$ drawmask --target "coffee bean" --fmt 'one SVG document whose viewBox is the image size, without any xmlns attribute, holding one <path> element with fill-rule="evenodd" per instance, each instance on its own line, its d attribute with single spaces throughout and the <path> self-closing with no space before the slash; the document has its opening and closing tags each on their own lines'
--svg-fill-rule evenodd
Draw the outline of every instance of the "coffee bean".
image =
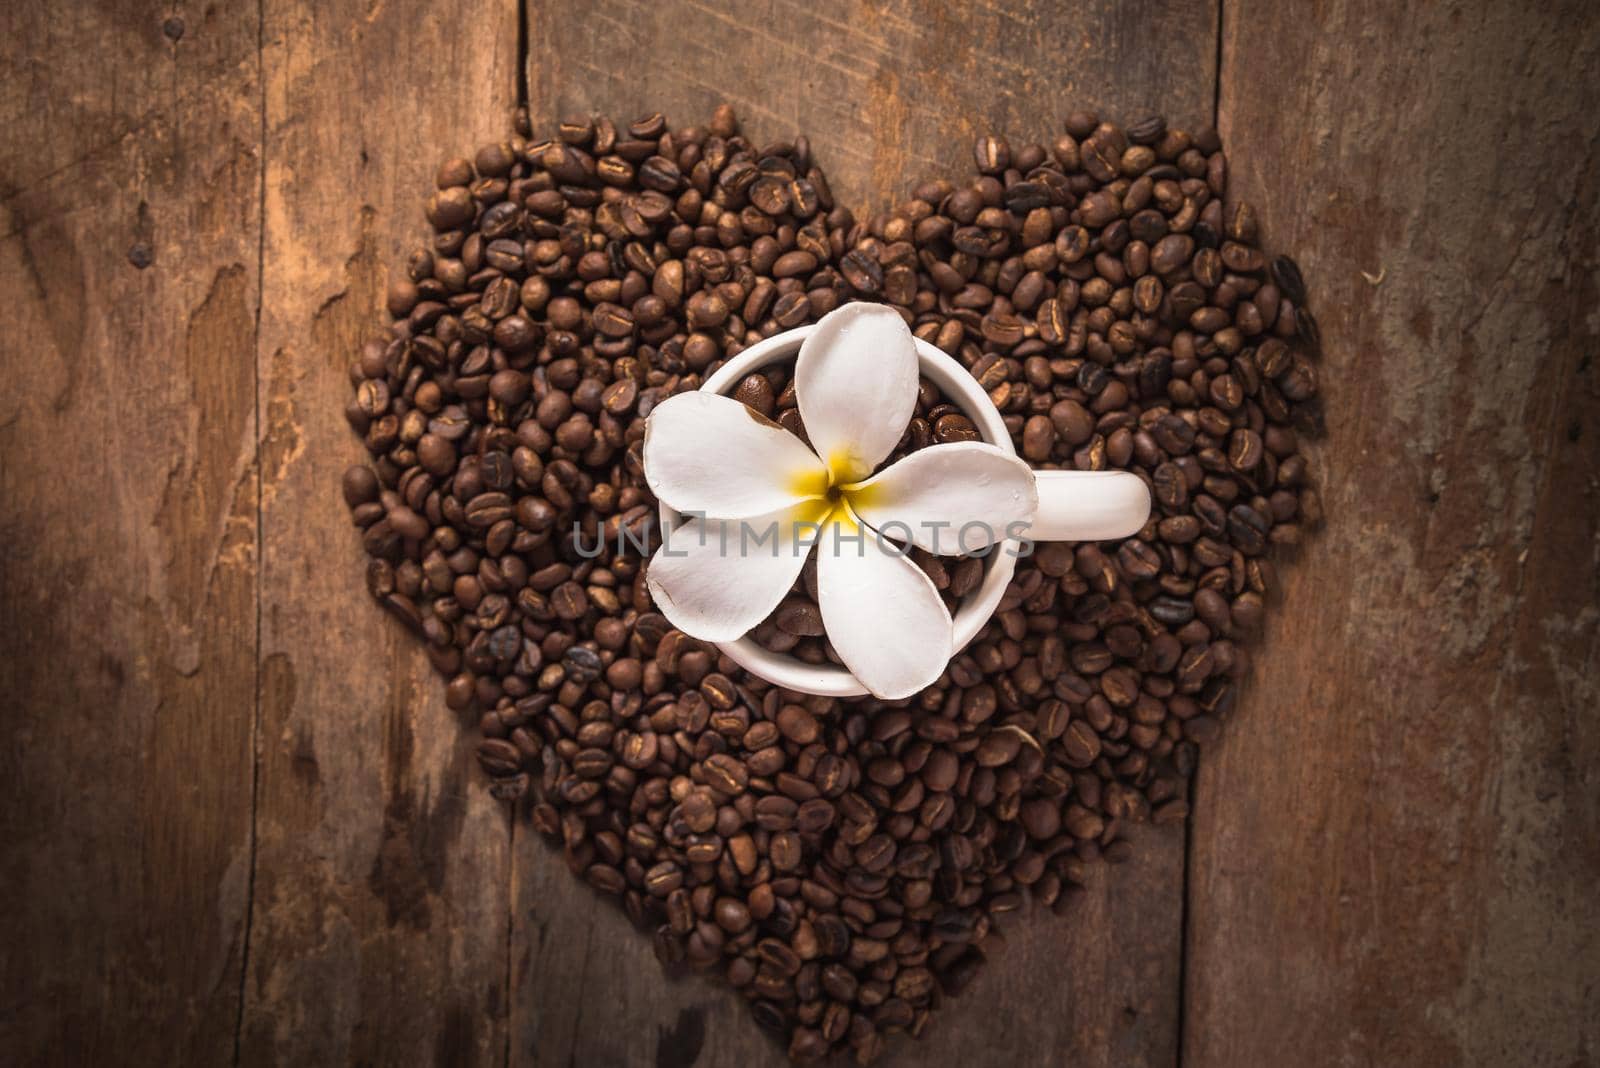
<svg viewBox="0 0 1600 1068">
<path fill-rule="evenodd" d="M 1061 739 L 1061 743 L 1069 765 L 1081 768 L 1089 767 L 1100 753 L 1101 746 L 1099 736 L 1085 720 L 1074 719 L 1068 726 Z"/>
<path fill-rule="evenodd" d="M 1302 306 L 1296 308 L 1296 334 L 1307 351 L 1312 352 L 1320 351 L 1321 341 L 1320 329 L 1316 319 L 1308 308 Z M 1305 398 L 1290 397 L 1291 400 L 1300 400 Z"/>
<path fill-rule="evenodd" d="M 1024 428 L 1022 453 L 1026 459 L 1037 462 L 1049 459 L 1055 440 L 1055 428 L 1050 418 L 1043 415 L 1036 415 L 1029 419 Z"/>
<path fill-rule="evenodd" d="M 1162 557 L 1152 546 L 1137 538 L 1132 538 L 1124 542 L 1117 553 L 1118 565 L 1125 576 L 1136 581 L 1153 578 L 1159 574 L 1163 563 Z"/>
<path fill-rule="evenodd" d="M 550 600 L 551 606 L 557 616 L 562 620 L 573 621 L 582 618 L 588 609 L 588 597 L 583 587 L 579 583 L 569 581 L 561 584 L 552 592 Z"/>
<path fill-rule="evenodd" d="M 1242 472 L 1252 472 L 1261 461 L 1264 455 L 1264 446 L 1260 435 L 1249 428 L 1240 428 L 1232 433 L 1229 440 L 1228 459 L 1231 466 L 1236 470 Z"/>
<path fill-rule="evenodd" d="M 1162 140 L 1167 132 L 1167 126 L 1164 117 L 1158 115 L 1149 117 L 1134 123 L 1127 130 L 1128 139 L 1136 145 L 1153 145 Z"/>
<path fill-rule="evenodd" d="M 1011 762 L 1018 754 L 1022 746 L 1022 737 L 1019 731 L 994 730 L 988 733 L 976 751 L 976 759 L 979 767 L 997 767 Z"/>
<path fill-rule="evenodd" d="M 1288 256 L 1281 255 L 1274 258 L 1271 263 L 1271 275 L 1280 292 L 1297 306 L 1304 304 L 1306 293 L 1302 275 L 1296 262 Z"/>
<path fill-rule="evenodd" d="M 817 257 L 812 253 L 801 249 L 781 255 L 772 265 L 773 276 L 781 279 L 810 274 L 817 268 Z"/>
<path fill-rule="evenodd" d="M 715 826 L 717 809 L 709 794 L 702 790 L 697 790 L 689 793 L 679 806 L 678 812 L 688 830 L 694 833 L 701 834 L 707 833 Z"/>
<path fill-rule="evenodd" d="M 1029 836 L 1037 840 L 1046 840 L 1052 838 L 1060 831 L 1061 823 L 1059 804 L 1051 799 L 1037 798 L 1023 804 L 1018 815 Z"/>
<path fill-rule="evenodd" d="M 1166 276 L 1175 274 L 1188 264 L 1194 250 L 1194 243 L 1192 238 L 1185 234 L 1169 234 L 1155 243 L 1150 252 L 1150 267 L 1157 275 Z"/>
<path fill-rule="evenodd" d="M 772 836 L 768 849 L 770 859 L 775 870 L 781 872 L 789 872 L 798 869 L 802 862 L 802 853 L 801 840 L 798 834 L 791 832 L 783 832 Z"/>
<path fill-rule="evenodd" d="M 979 171 L 984 174 L 993 175 L 1001 173 L 1010 165 L 1011 155 L 1009 146 L 1004 139 L 985 135 L 977 140 L 974 147 L 974 157 Z"/>
<path fill-rule="evenodd" d="M 486 772 L 492 776 L 505 776 L 514 774 L 520 769 L 522 761 L 521 755 L 515 746 L 506 741 L 494 739 L 486 739 L 478 744 L 477 757 Z"/>
<path fill-rule="evenodd" d="M 468 190 L 459 185 L 441 189 L 430 198 L 425 213 L 430 223 L 440 232 L 459 228 L 472 220 L 475 214 L 475 205 Z"/>
<path fill-rule="evenodd" d="M 741 380 L 734 392 L 734 397 L 763 416 L 770 417 L 774 411 L 775 397 L 771 382 L 765 375 L 752 374 Z"/>
<path fill-rule="evenodd" d="M 820 612 L 814 601 L 801 599 L 789 599 L 775 611 L 773 618 L 777 626 L 786 633 L 800 637 L 820 637 L 825 633 Z"/>
<path fill-rule="evenodd" d="M 705 761 L 704 768 L 707 784 L 725 794 L 736 795 L 743 792 L 748 782 L 749 774 L 747 769 L 734 758 L 726 754 L 714 754 Z"/>
<path fill-rule="evenodd" d="M 883 289 L 884 271 L 875 258 L 862 250 L 856 249 L 846 254 L 842 260 L 840 267 L 845 279 L 855 290 L 864 295 L 873 296 Z"/>
<path fill-rule="evenodd" d="M 717 924 L 730 933 L 737 934 L 749 929 L 751 922 L 751 916 L 748 908 L 744 903 L 732 898 L 724 897 L 718 899 L 715 906 L 715 915 Z"/>
<path fill-rule="evenodd" d="M 805 706 L 790 704 L 782 707 L 778 713 L 777 724 L 785 738 L 799 745 L 806 745 L 816 740 L 820 732 L 818 721 Z"/>
<path fill-rule="evenodd" d="M 346 469 L 342 479 L 342 492 L 347 505 L 353 509 L 360 505 L 375 501 L 379 495 L 380 483 L 371 468 L 365 465 L 356 465 Z"/>
<path fill-rule="evenodd" d="M 707 676 L 700 682 L 700 691 L 712 708 L 725 710 L 733 708 L 739 698 L 734 683 L 726 676 L 719 673 Z"/>
<path fill-rule="evenodd" d="M 976 427 L 967 417 L 958 413 L 951 413 L 941 416 L 934 424 L 934 436 L 939 443 L 945 443 L 982 440 Z"/>
</svg>

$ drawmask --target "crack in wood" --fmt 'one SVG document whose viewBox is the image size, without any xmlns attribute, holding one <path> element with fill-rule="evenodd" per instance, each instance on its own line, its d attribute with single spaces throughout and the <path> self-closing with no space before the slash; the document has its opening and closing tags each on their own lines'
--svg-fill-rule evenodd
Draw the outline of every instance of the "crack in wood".
<svg viewBox="0 0 1600 1068">
<path fill-rule="evenodd" d="M 265 72 L 265 0 L 257 0 L 258 163 L 257 216 L 259 223 L 253 357 L 255 456 L 258 471 L 255 521 L 255 594 L 254 635 L 256 674 L 250 729 L 250 761 L 251 767 L 249 831 L 247 852 L 249 865 L 233 1050 L 234 1068 L 241 1062 L 257 884 L 261 764 L 262 612 L 262 562 L 264 558 L 264 475 L 259 468 L 264 431 L 260 402 L 261 320 L 265 293 L 264 286 L 267 242 L 266 203 L 267 102 Z"/>
</svg>

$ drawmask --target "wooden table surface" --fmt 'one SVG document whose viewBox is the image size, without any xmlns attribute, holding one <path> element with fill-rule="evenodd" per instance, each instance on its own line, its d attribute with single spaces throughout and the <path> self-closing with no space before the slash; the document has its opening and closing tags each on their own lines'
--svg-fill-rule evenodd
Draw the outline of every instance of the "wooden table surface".
<svg viewBox="0 0 1600 1068">
<path fill-rule="evenodd" d="M 386 276 L 423 228 L 420 207 L 437 160 L 506 134 L 519 98 L 540 126 L 589 109 L 698 121 L 726 97 L 758 141 L 807 131 L 842 200 L 885 206 L 925 175 L 967 173 L 976 132 L 1046 139 L 1072 106 L 1222 129 L 1236 193 L 1259 206 L 1267 245 L 1300 259 L 1323 327 L 1326 435 L 1314 454 L 1328 523 L 1292 561 L 1245 699 L 1199 767 L 1189 826 L 1144 828 L 1132 863 L 1102 870 L 1069 915 L 1012 925 L 1008 949 L 918 1043 L 893 1043 L 888 1065 L 1591 1065 L 1600 1063 L 1600 386 L 1600 17 L 1592 4 L 1218 0 L 665 3 L 642 0 L 262 0 L 246 3 L 105 1 L 0 6 L 0 697 L 0 1061 L 10 1064 L 442 1064 L 736 1066 L 783 1063 L 735 997 L 704 981 L 664 982 L 646 943 L 491 798 L 419 649 L 364 596 L 360 548 L 334 484 L 360 447 L 343 422 L 347 360 L 379 319 Z"/>
</svg>

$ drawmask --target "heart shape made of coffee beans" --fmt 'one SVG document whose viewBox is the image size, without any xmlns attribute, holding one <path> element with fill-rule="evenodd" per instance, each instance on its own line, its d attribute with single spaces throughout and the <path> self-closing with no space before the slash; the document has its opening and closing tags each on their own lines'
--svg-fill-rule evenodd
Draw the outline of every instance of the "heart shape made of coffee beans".
<svg viewBox="0 0 1600 1068">
<path fill-rule="evenodd" d="M 970 182 L 924 181 L 898 209 L 861 220 L 835 201 L 805 138 L 756 148 L 724 105 L 703 125 L 673 131 L 658 114 L 619 128 L 605 118 L 561 123 L 553 138 L 535 140 L 523 111 L 513 138 L 443 164 L 425 212 L 434 232 L 388 290 L 392 328 L 358 355 L 347 417 L 372 457 L 346 473 L 342 489 L 363 534 L 370 594 L 421 638 L 453 708 L 474 726 L 491 791 L 526 816 L 595 890 L 618 901 L 668 966 L 720 971 L 800 1061 L 848 1047 L 866 1064 L 894 1031 L 921 1033 L 935 1007 L 971 980 L 997 916 L 1029 902 L 1062 908 L 1090 862 L 1125 858 L 1130 820 L 1182 821 L 1197 748 L 1226 720 L 1248 661 L 1244 647 L 1274 591 L 1273 546 L 1296 543 L 1321 512 L 1295 435 L 1314 415 L 1316 329 L 1294 261 L 1262 256 L 1253 209 L 1225 195 L 1226 163 L 1214 130 L 1190 135 L 1152 117 L 1125 129 L 1076 112 L 1051 146 L 979 138 Z M 1037 467 L 1133 470 L 1149 481 L 1156 506 L 1145 529 L 1118 544 L 1046 544 L 1020 565 L 996 616 L 934 686 L 908 701 L 837 700 L 780 692 L 667 624 L 642 582 L 647 556 L 618 534 L 649 538 L 656 509 L 639 462 L 644 419 L 663 397 L 697 387 L 728 355 L 855 299 L 896 306 L 916 333 L 967 365 L 1002 412 L 1020 453 Z M 805 580 L 754 636 L 813 663 L 831 656 Z M 927 387 L 901 448 L 972 437 L 973 425 Z M 782 371 L 746 378 L 737 398 L 800 432 L 793 396 Z M 949 597 L 971 588 L 980 562 L 919 559 Z"/>
</svg>

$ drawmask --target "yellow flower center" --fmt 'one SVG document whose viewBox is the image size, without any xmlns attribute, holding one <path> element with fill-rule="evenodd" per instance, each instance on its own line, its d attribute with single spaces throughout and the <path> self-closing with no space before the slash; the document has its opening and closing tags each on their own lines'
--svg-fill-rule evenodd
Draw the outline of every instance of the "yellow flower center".
<svg viewBox="0 0 1600 1068">
<path fill-rule="evenodd" d="M 857 478 L 846 454 L 830 455 L 825 471 L 810 471 L 794 476 L 788 487 L 796 497 L 821 503 L 824 507 L 822 526 L 838 521 L 847 532 L 855 531 L 859 525 L 851 509 L 868 506 L 880 493 L 879 487 L 862 485 L 862 478 Z"/>
</svg>

